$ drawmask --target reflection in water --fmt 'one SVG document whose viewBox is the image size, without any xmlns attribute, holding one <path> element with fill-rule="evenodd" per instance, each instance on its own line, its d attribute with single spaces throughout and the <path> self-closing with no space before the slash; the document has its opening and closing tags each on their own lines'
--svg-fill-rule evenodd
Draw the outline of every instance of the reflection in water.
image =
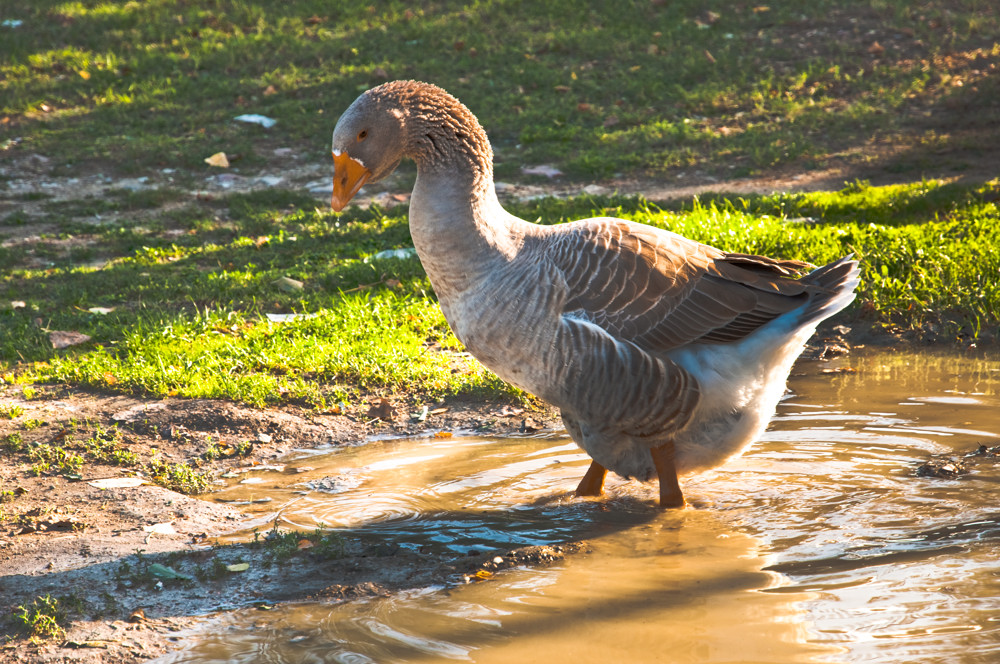
<svg viewBox="0 0 1000 664">
<path fill-rule="evenodd" d="M 1000 362 L 962 356 L 868 353 L 839 362 L 856 373 L 823 373 L 833 365 L 803 363 L 767 435 L 745 456 L 712 473 L 688 479 L 685 492 L 696 508 L 659 514 L 654 508 L 655 488 L 619 480 L 609 482 L 609 499 L 583 502 L 569 495 L 588 462 L 565 438 L 406 440 L 320 454 L 304 452 L 291 464 L 315 468 L 295 477 L 295 486 L 274 486 L 272 481 L 229 489 L 222 498 L 266 496 L 281 504 L 284 523 L 297 528 L 344 527 L 408 547 L 457 552 L 585 539 L 592 549 L 549 568 L 511 570 L 490 581 L 447 590 L 431 588 L 345 604 L 302 603 L 265 614 L 238 613 L 222 617 L 186 651 L 162 658 L 162 662 L 518 662 L 988 662 L 1000 659 L 998 622 L 1000 514 L 995 498 L 1000 467 L 986 460 L 961 480 L 917 478 L 915 465 L 933 453 L 960 453 L 1000 442 Z"/>
</svg>

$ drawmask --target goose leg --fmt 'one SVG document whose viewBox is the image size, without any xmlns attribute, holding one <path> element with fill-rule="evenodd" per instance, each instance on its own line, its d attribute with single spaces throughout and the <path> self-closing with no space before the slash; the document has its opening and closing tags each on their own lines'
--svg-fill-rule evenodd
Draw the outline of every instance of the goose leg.
<svg viewBox="0 0 1000 664">
<path fill-rule="evenodd" d="M 608 471 L 594 460 L 591 464 L 576 490 L 576 496 L 599 496 L 603 494 L 603 487 L 607 472 Z"/>
<path fill-rule="evenodd" d="M 686 503 L 678 481 L 674 459 L 674 445 L 672 441 L 658 447 L 651 448 L 651 455 L 659 480 L 659 500 L 661 509 L 680 507 L 684 507 Z"/>
</svg>

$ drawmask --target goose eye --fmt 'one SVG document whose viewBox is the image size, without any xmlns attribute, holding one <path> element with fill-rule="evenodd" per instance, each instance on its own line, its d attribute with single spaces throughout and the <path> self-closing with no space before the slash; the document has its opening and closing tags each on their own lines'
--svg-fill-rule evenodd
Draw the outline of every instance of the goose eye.
<svg viewBox="0 0 1000 664">
<path fill-rule="evenodd" d="M 359 142 L 364 140 L 366 139 L 368 135 L 368 131 L 366 130 L 362 130 L 358 135 L 357 139 Z"/>
</svg>

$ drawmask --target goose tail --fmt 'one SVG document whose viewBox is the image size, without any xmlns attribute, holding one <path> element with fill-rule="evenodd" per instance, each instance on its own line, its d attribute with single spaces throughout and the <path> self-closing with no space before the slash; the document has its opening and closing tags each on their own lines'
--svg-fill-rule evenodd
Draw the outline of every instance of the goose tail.
<svg viewBox="0 0 1000 664">
<path fill-rule="evenodd" d="M 816 291 L 808 304 L 801 312 L 799 318 L 802 325 L 817 324 L 848 306 L 856 297 L 855 291 L 859 284 L 860 269 L 857 261 L 850 254 L 838 260 L 818 268 L 801 278 L 801 282 L 817 287 Z"/>
</svg>

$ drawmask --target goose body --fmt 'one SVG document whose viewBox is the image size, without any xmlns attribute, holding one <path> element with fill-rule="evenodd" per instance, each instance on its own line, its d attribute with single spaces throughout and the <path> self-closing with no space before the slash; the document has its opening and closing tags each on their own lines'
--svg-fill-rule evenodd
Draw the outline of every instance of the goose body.
<svg viewBox="0 0 1000 664">
<path fill-rule="evenodd" d="M 600 495 L 607 470 L 644 481 L 659 477 L 661 506 L 684 505 L 676 476 L 709 469 L 742 452 L 761 435 L 783 392 L 791 366 L 820 322 L 850 304 L 857 284 L 858 265 L 848 257 L 794 278 L 807 264 L 724 252 L 664 230 L 616 218 L 603 217 L 546 227 L 519 219 L 502 208 L 494 190 L 490 141 L 471 111 L 442 89 L 425 83 L 396 80 L 363 93 L 340 118 L 333 133 L 334 177 L 333 208 L 342 209 L 364 183 L 386 177 L 404 157 L 416 160 L 418 174 L 411 200 L 409 225 L 414 244 L 453 332 L 472 354 L 503 379 L 559 407 L 569 435 L 595 460 L 576 493 Z"/>
</svg>

